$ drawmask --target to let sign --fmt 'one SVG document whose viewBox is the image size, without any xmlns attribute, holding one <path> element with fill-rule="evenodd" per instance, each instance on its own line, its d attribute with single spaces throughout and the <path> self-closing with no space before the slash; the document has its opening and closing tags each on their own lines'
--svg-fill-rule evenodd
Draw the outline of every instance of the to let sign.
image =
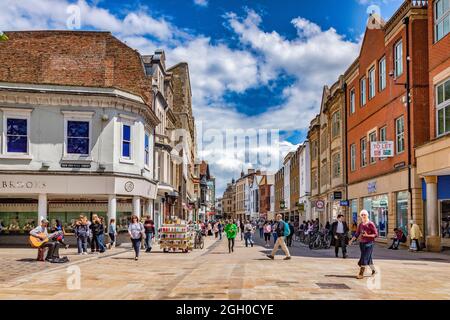
<svg viewBox="0 0 450 320">
<path fill-rule="evenodd" d="M 382 142 L 371 142 L 371 158 L 384 158 L 393 157 L 394 155 L 394 142 L 392 141 L 386 141 Z"/>
</svg>

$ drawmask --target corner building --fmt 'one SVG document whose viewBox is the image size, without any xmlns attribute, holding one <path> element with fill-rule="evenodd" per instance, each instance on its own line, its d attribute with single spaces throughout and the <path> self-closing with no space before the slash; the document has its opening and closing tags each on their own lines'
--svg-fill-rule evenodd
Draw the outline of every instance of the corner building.
<svg viewBox="0 0 450 320">
<path fill-rule="evenodd" d="M 387 241 L 393 234 L 393 229 L 397 227 L 408 233 L 408 222 L 413 219 L 424 229 L 422 197 L 422 184 L 417 173 L 414 151 L 416 147 L 427 141 L 429 137 L 428 84 L 428 63 L 427 2 L 421 1 L 405 1 L 388 22 L 384 22 L 377 16 L 370 17 L 359 57 L 345 74 L 346 89 L 347 136 L 348 195 L 352 217 L 356 217 L 360 210 L 365 209 L 369 212 L 371 220 L 376 224 L 381 241 Z M 383 158 L 371 156 L 371 142 L 392 142 L 391 155 Z M 408 81 L 410 86 L 409 109 L 407 87 Z"/>
</svg>

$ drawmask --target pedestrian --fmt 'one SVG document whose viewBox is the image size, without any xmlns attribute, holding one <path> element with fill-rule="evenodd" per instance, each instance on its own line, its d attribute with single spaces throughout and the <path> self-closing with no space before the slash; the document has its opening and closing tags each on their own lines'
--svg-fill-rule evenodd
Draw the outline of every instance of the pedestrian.
<svg viewBox="0 0 450 320">
<path fill-rule="evenodd" d="M 214 233 L 215 239 L 218 239 L 219 234 L 219 230 L 218 226 L 219 222 L 215 222 L 214 225 L 213 229 Z"/>
<path fill-rule="evenodd" d="M 110 219 L 109 225 L 108 228 L 108 233 L 110 241 L 109 245 L 109 249 L 111 249 L 115 247 L 116 243 L 116 238 L 117 234 L 116 227 L 115 219 Z"/>
<path fill-rule="evenodd" d="M 89 231 L 89 226 L 87 222 L 88 222 L 86 217 L 82 216 L 81 217 L 80 219 L 76 221 L 74 231 L 76 237 L 78 252 L 79 255 L 87 255 L 87 246 Z"/>
<path fill-rule="evenodd" d="M 234 249 L 235 239 L 237 235 L 238 229 L 237 225 L 230 220 L 229 220 L 226 226 L 225 227 L 225 232 L 228 240 L 228 244 L 229 252 L 230 253 L 234 252 Z"/>
<path fill-rule="evenodd" d="M 100 234 L 102 234 L 104 230 L 99 218 L 95 213 L 92 217 L 92 221 L 89 227 L 90 227 L 91 233 L 91 252 L 94 253 L 104 252 L 105 250 L 103 246 L 102 248 L 102 243 L 100 238 Z"/>
<path fill-rule="evenodd" d="M 60 220 L 58 219 L 55 220 L 55 225 L 52 231 L 54 233 L 56 233 L 54 239 L 64 246 L 66 250 L 67 249 L 69 248 L 69 245 L 65 243 L 65 237 L 64 239 L 65 232 L 64 228 Z"/>
<path fill-rule="evenodd" d="M 222 240 L 223 227 L 223 222 L 221 221 L 219 221 L 217 226 L 218 228 L 219 240 Z"/>
<path fill-rule="evenodd" d="M 106 251 L 105 240 L 104 241 L 105 226 L 103 217 L 99 217 L 99 225 L 100 223 L 99 229 L 98 240 L 100 248 L 100 253 L 102 253 Z"/>
<path fill-rule="evenodd" d="M 372 271 L 372 276 L 376 274 L 376 270 L 373 261 L 372 256 L 374 244 L 375 239 L 378 235 L 377 229 L 374 223 L 370 221 L 368 212 L 365 210 L 361 210 L 360 216 L 362 221 L 359 225 L 355 235 L 350 241 L 349 244 L 350 245 L 357 239 L 361 237 L 360 242 L 360 246 L 361 256 L 358 264 L 360 268 L 359 274 L 357 275 L 357 279 L 363 279 L 365 270 L 368 266 Z"/>
<path fill-rule="evenodd" d="M 289 226 L 282 220 L 282 215 L 278 213 L 277 218 L 277 222 L 278 222 L 276 226 L 277 240 L 271 253 L 271 254 L 267 255 L 267 257 L 273 260 L 274 260 L 276 252 L 278 251 L 279 247 L 281 247 L 284 252 L 286 256 L 284 260 L 290 260 L 291 256 L 285 242 L 285 238 L 290 234 Z"/>
<path fill-rule="evenodd" d="M 331 239 L 331 245 L 335 247 L 335 253 L 336 259 L 339 255 L 339 248 L 343 248 L 342 249 L 343 258 L 345 259 L 348 257 L 347 253 L 347 249 L 346 247 L 349 241 L 348 235 L 349 229 L 347 224 L 344 220 L 344 215 L 339 214 L 336 221 L 331 225 L 331 230 L 330 230 L 332 238 Z"/>
<path fill-rule="evenodd" d="M 152 241 L 155 235 L 155 227 L 154 222 L 151 218 L 150 216 L 147 216 L 145 222 L 144 220 L 145 236 L 145 245 L 146 253 L 150 253 L 152 249 Z"/>
<path fill-rule="evenodd" d="M 421 229 L 420 231 L 420 227 L 416 224 L 414 220 L 411 220 L 410 222 L 411 226 L 410 233 L 411 242 L 410 247 L 410 251 L 414 252 L 421 251 L 420 243 L 420 239 L 421 239 L 423 235 Z"/>
<path fill-rule="evenodd" d="M 402 230 L 398 228 L 395 228 L 394 231 L 394 237 L 390 240 L 394 240 L 393 241 L 391 245 L 388 249 L 394 250 L 398 250 L 399 248 L 400 243 L 405 243 L 407 239 Z"/>
<path fill-rule="evenodd" d="M 286 242 L 288 247 L 292 247 L 292 243 L 295 230 L 294 226 L 292 222 L 286 222 L 287 226 L 288 225 L 290 233 L 289 234 L 286 238 Z"/>
<path fill-rule="evenodd" d="M 208 222 L 207 226 L 208 236 L 212 236 L 212 227 L 211 222 Z"/>
<path fill-rule="evenodd" d="M 264 226 L 265 224 L 263 220 L 261 219 L 258 224 L 259 233 L 260 237 L 260 239 L 263 239 L 264 237 Z"/>
<path fill-rule="evenodd" d="M 245 227 L 245 225 L 243 221 L 240 221 L 240 224 L 239 229 L 241 237 L 241 241 L 245 240 L 244 239 Z"/>
<path fill-rule="evenodd" d="M 245 241 L 245 245 L 247 248 L 249 243 L 253 248 L 253 242 L 251 238 L 252 236 L 253 227 L 252 225 L 248 220 L 244 227 L 245 231 L 244 236 Z"/>
<path fill-rule="evenodd" d="M 128 232 L 130 236 L 132 244 L 132 246 L 135 252 L 135 261 L 137 261 L 139 257 L 140 248 L 142 239 L 146 238 L 145 237 L 145 229 L 143 225 L 139 220 L 139 219 L 136 215 L 132 215 L 131 219 L 131 223 L 130 223 L 128 228 Z"/>
<path fill-rule="evenodd" d="M 273 222 L 271 227 L 273 236 L 274 246 L 277 241 L 278 235 L 276 230 L 277 226 L 277 222 Z"/>
<path fill-rule="evenodd" d="M 270 246 L 270 240 L 272 231 L 272 227 L 270 223 L 266 221 L 264 224 L 263 228 L 264 230 L 264 235 L 265 245 L 266 247 Z"/>
</svg>

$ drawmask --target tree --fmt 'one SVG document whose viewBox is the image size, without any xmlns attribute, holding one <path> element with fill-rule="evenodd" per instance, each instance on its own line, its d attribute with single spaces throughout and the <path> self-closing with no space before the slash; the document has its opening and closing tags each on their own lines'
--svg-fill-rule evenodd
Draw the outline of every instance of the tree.
<svg viewBox="0 0 450 320">
<path fill-rule="evenodd" d="M 0 31 L 0 41 L 7 41 L 9 38 L 8 39 L 7 35 Z"/>
</svg>

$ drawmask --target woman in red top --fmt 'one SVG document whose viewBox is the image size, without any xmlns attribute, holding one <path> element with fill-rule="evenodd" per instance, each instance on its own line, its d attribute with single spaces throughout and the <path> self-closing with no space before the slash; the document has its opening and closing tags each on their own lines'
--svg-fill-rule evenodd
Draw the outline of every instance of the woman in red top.
<svg viewBox="0 0 450 320">
<path fill-rule="evenodd" d="M 365 270 L 368 265 L 372 271 L 372 277 L 376 272 L 372 258 L 373 248 L 375 239 L 378 235 L 377 229 L 374 223 L 369 220 L 369 213 L 365 210 L 361 210 L 360 216 L 362 221 L 359 225 L 355 235 L 350 242 L 350 244 L 361 236 L 360 243 L 361 256 L 358 264 L 360 267 L 360 271 L 356 279 L 363 279 Z"/>
</svg>

